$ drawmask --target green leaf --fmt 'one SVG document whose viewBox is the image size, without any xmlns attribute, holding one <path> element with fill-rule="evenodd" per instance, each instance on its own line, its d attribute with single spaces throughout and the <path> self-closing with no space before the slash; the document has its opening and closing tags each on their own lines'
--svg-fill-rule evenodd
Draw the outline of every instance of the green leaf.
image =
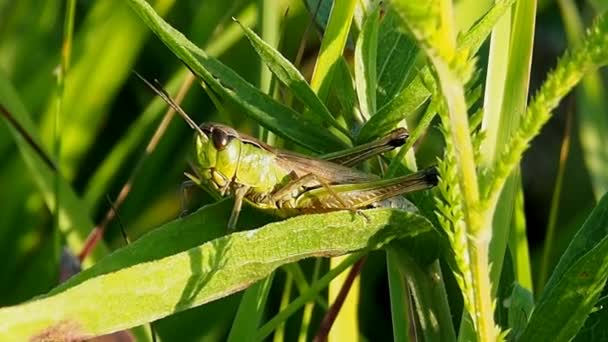
<svg viewBox="0 0 608 342">
<path fill-rule="evenodd" d="M 520 341 L 567 341 L 573 338 L 587 318 L 598 298 L 608 277 L 608 194 L 604 196 L 583 225 L 573 238 L 570 244 L 560 260 L 540 297 L 527 326 L 521 337 Z"/>
<path fill-rule="evenodd" d="M 293 110 L 279 103 L 246 81 L 235 72 L 207 54 L 161 18 L 145 0 L 129 0 L 129 4 L 145 23 L 174 53 L 183 62 L 199 77 L 211 86 L 213 90 L 241 106 L 249 116 L 267 128 L 283 138 L 291 140 L 314 151 L 325 152 L 327 148 L 336 149 L 348 146 L 346 138 L 341 139 L 332 134 L 321 125 L 311 120 L 306 119 Z"/>
<path fill-rule="evenodd" d="M 379 109 L 377 114 L 373 116 L 361 129 L 357 137 L 359 143 L 370 141 L 376 137 L 381 136 L 387 133 L 397 125 L 403 119 L 410 120 L 417 110 L 427 101 L 431 94 L 430 90 L 426 87 L 423 80 L 432 79 L 430 70 L 427 66 L 398 94 L 394 98 Z M 497 3 L 459 40 L 458 53 L 468 52 L 472 56 L 478 51 L 482 44 L 491 32 L 493 27 L 514 1 L 515 0 L 505 0 Z"/>
<path fill-rule="evenodd" d="M 584 325 L 572 341 L 580 342 L 595 341 L 608 341 L 608 329 L 605 328 L 608 326 L 608 297 L 606 297 L 606 291 L 604 291 L 603 296 L 595 306 L 593 311 L 586 320 Z"/>
<path fill-rule="evenodd" d="M 269 276 L 250 287 L 244 292 L 230 331 L 227 342 L 242 341 L 253 341 L 253 335 L 255 334 L 264 315 L 267 298 L 274 278 L 274 271 Z"/>
<path fill-rule="evenodd" d="M 513 288 L 509 302 L 508 320 L 511 337 L 515 339 L 524 331 L 531 313 L 534 307 L 534 302 L 533 295 L 530 290 L 523 287 L 517 283 L 513 283 Z"/>
<path fill-rule="evenodd" d="M 455 341 L 456 337 L 450 312 L 443 280 L 438 261 L 430 263 L 421 262 L 414 246 L 424 246 L 428 249 L 424 253 L 434 253 L 427 248 L 432 245 L 428 243 L 420 244 L 404 240 L 407 242 L 397 241 L 390 245 L 387 251 L 392 258 L 396 261 L 402 277 L 404 277 L 415 303 L 415 308 L 417 315 L 417 321 L 420 325 L 421 333 L 425 341 Z M 433 249 L 438 252 L 438 248 Z"/>
<path fill-rule="evenodd" d="M 67 338 L 88 338 L 142 324 L 212 301 L 238 291 L 267 276 L 279 266 L 313 256 L 335 256 L 358 250 L 380 248 L 394 239 L 408 237 L 413 240 L 434 233 L 431 223 L 422 216 L 392 209 L 374 209 L 366 211 L 367 219 L 345 211 L 326 214 L 306 215 L 267 225 L 258 229 L 236 233 L 199 244 L 224 230 L 231 204 L 229 200 L 203 208 L 192 215 L 169 223 L 146 235 L 137 241 L 105 258 L 93 267 L 77 275 L 45 296 L 17 306 L 0 309 L 0 338 L 4 340 L 25 340 L 38 337 Z M 240 223 L 254 226 L 260 215 L 256 212 L 242 219 Z"/>
<path fill-rule="evenodd" d="M 264 41 L 250 29 L 242 25 L 241 26 L 245 34 L 260 57 L 276 77 L 289 87 L 294 95 L 313 113 L 318 116 L 322 120 L 341 130 L 347 137 L 350 133 L 341 125 L 337 121 L 323 102 L 317 95 L 294 65 L 293 65 L 275 49 L 270 45 Z"/>
<path fill-rule="evenodd" d="M 332 90 L 334 93 L 341 106 L 343 115 L 348 122 L 359 124 L 363 121 L 358 110 L 356 103 L 356 94 L 354 88 L 353 79 L 347 61 L 343 58 L 341 58 L 336 69 L 334 81 L 335 86 Z"/>
<path fill-rule="evenodd" d="M 414 63 L 418 54 L 418 49 L 414 41 L 401 31 L 398 24 L 399 19 L 392 8 L 388 6 L 387 10 L 381 22 L 378 35 L 377 54 L 377 102 L 379 109 L 401 92 L 414 68 Z"/>
<path fill-rule="evenodd" d="M 376 112 L 376 90 L 377 86 L 376 69 L 378 42 L 379 14 L 380 6 L 376 6 L 366 17 L 365 21 L 356 43 L 354 61 L 355 66 L 354 68 L 356 87 L 359 103 L 360 110 L 364 118 L 368 119 Z"/>
</svg>

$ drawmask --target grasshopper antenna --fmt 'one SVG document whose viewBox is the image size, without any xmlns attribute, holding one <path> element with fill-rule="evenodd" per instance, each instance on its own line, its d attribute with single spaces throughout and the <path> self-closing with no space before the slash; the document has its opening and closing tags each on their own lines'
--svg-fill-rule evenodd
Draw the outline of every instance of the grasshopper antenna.
<svg viewBox="0 0 608 342">
<path fill-rule="evenodd" d="M 174 102 L 170 96 L 162 87 L 159 83 L 155 80 L 156 85 L 154 85 L 134 70 L 132 72 L 140 79 L 150 88 L 183 118 L 189 126 L 202 136 L 206 136 L 205 135 L 200 128 L 181 107 Z"/>
</svg>

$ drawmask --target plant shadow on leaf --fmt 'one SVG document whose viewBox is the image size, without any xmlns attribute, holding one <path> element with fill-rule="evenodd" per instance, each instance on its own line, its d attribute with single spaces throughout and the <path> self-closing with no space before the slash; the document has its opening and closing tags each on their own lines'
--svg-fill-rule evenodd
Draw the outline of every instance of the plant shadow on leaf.
<svg viewBox="0 0 608 342">
<path fill-rule="evenodd" d="M 225 255 L 230 248 L 231 240 L 227 239 L 218 239 L 211 242 L 213 252 L 204 255 L 201 248 L 190 249 L 188 252 L 190 263 L 191 275 L 187 283 L 179 300 L 175 306 L 175 312 L 180 311 L 191 307 L 194 300 L 199 293 L 205 286 L 213 276 L 217 270 L 223 268 L 226 263 Z"/>
<path fill-rule="evenodd" d="M 131 244 L 120 249 L 101 260 L 93 267 L 75 275 L 43 297 L 54 295 L 73 287 L 91 278 L 110 273 L 139 264 L 161 259 L 198 246 L 208 241 L 218 238 L 226 232 L 227 222 L 233 203 L 232 199 L 228 198 L 216 203 L 205 206 L 188 216 L 174 220 L 146 234 Z M 272 221 L 272 217 L 245 205 L 239 221 L 239 227 L 245 227 L 250 228 L 257 227 Z M 191 254 L 193 275 L 194 278 L 200 277 L 201 268 L 196 268 L 197 259 L 202 257 Z M 192 283 L 199 283 L 202 279 L 194 279 Z M 224 254 L 227 246 L 221 246 Z M 216 261 L 223 260 L 219 254 Z"/>
</svg>

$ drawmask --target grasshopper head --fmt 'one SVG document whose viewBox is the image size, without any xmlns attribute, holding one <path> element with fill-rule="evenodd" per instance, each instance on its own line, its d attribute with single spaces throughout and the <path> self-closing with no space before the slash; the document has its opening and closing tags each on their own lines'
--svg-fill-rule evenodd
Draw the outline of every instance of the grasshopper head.
<svg viewBox="0 0 608 342">
<path fill-rule="evenodd" d="M 200 127 L 203 134 L 198 134 L 196 138 L 196 152 L 197 164 L 203 177 L 220 188 L 224 187 L 234 177 L 238 165 L 241 147 L 241 142 L 237 131 L 227 126 L 211 123 L 204 123 Z"/>
</svg>

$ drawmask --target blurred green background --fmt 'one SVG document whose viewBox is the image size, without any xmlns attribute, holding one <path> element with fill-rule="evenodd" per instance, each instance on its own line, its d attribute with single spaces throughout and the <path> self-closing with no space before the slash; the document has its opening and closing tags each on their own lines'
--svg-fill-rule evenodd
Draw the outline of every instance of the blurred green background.
<svg viewBox="0 0 608 342">
<path fill-rule="evenodd" d="M 100 222 L 109 207 L 106 197 L 115 198 L 137 163 L 167 108 L 130 72 L 135 70 L 149 79 L 158 79 L 174 97 L 186 75 L 186 69 L 121 0 L 76 1 L 73 45 L 69 72 L 66 78 L 60 123 L 61 153 L 61 172 L 84 202 L 93 222 Z M 0 261 L 0 306 L 16 304 L 48 291 L 57 283 L 59 256 L 53 230 L 53 217 L 41 192 L 40 175 L 24 161 L 6 122 L 0 125 Z M 0 78 L 7 87 L 13 87 L 35 124 L 42 145 L 49 154 L 53 152 L 58 68 L 62 49 L 65 1 L 0 0 Z M 560 151 L 568 115 L 572 116 L 571 136 L 557 218 L 554 255 L 559 255 L 596 202 L 584 161 L 580 137 L 586 133 L 579 129 L 576 97 L 572 93 L 527 152 L 522 165 L 527 226 L 533 264 L 539 260 L 560 161 Z M 132 239 L 180 215 L 180 184 L 184 182 L 192 147 L 192 133 L 180 119 L 174 119 L 154 151 L 140 169 L 127 200 L 119 209 L 120 221 Z M 152 4 L 171 24 L 254 84 L 260 84 L 260 61 L 231 19 L 233 15 L 252 28 L 260 21 L 259 1 L 193 1 L 153 0 Z M 240 297 L 236 295 L 162 320 L 157 326 L 160 336 L 171 341 L 179 338 L 221 340 L 230 326 Z M 371 340 L 391 337 L 389 303 L 383 254 L 372 254 L 363 272 L 360 316 L 363 334 Z M 538 86 L 568 44 L 560 9 L 554 1 L 539 1 L 532 71 L 532 91 Z M 220 121 L 252 134 L 259 132 L 256 124 L 230 106 L 220 114 L 202 88 L 194 83 L 181 105 L 198 121 Z M 302 0 L 278 1 L 275 9 L 282 17 L 279 50 L 293 62 L 310 17 Z M 308 36 L 301 65 L 304 74 L 309 76 L 318 50 L 320 32 L 314 27 Z M 426 136 L 421 148 L 423 160 L 432 160 L 438 153 L 441 137 L 436 129 Z M 458 8 L 463 28 L 483 12 L 483 8 L 471 8 L 472 1 L 460 1 Z M 599 1 L 581 1 L 578 5 L 586 25 L 594 14 L 605 9 Z M 115 219 L 108 227 L 105 241 L 112 250 L 124 244 Z M 191 208 L 213 201 L 207 194 L 197 190 L 190 201 Z M 278 307 L 281 287 L 277 285 L 269 299 L 271 307 Z M 480 54 L 479 67 L 484 69 L 487 46 Z M 280 272 L 274 283 L 282 284 Z"/>
</svg>

